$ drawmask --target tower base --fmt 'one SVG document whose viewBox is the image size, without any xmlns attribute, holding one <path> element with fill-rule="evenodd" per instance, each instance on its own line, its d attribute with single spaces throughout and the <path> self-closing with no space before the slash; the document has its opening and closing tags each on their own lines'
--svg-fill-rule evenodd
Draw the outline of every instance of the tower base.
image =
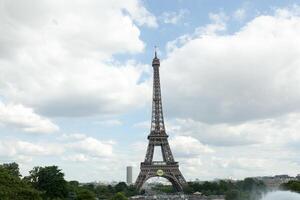
<svg viewBox="0 0 300 200">
<path fill-rule="evenodd" d="M 184 185 L 186 185 L 186 182 L 184 178 L 179 169 L 178 163 L 176 162 L 170 163 L 160 162 L 156 162 L 148 163 L 142 162 L 140 168 L 141 169 L 137 179 L 135 183 L 136 189 L 140 190 L 145 182 L 149 179 L 153 177 L 161 177 L 165 178 L 171 182 L 175 190 L 179 192 L 184 190 L 183 189 Z"/>
</svg>

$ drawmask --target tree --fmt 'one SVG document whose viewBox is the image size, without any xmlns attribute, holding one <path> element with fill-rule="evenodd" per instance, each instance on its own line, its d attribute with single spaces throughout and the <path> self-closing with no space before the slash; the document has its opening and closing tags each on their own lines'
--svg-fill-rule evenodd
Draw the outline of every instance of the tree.
<svg viewBox="0 0 300 200">
<path fill-rule="evenodd" d="M 95 193 L 85 188 L 80 187 L 80 188 L 77 189 L 76 194 L 77 198 L 75 199 L 80 200 L 95 200 L 96 197 Z"/>
<path fill-rule="evenodd" d="M 290 181 L 281 185 L 281 188 L 286 190 L 290 190 L 291 191 L 300 193 L 300 181 L 293 180 L 291 181 Z"/>
<path fill-rule="evenodd" d="M 125 193 L 127 197 L 132 196 L 139 194 L 139 192 L 135 186 L 133 185 L 131 185 L 127 187 L 126 193 Z"/>
<path fill-rule="evenodd" d="M 183 192 L 186 194 L 191 194 L 195 192 L 191 186 L 189 184 L 191 183 L 189 183 L 183 187 Z"/>
<path fill-rule="evenodd" d="M 5 169 L 7 169 L 11 175 L 15 176 L 16 177 L 21 177 L 21 175 L 19 171 L 19 165 L 17 163 L 13 162 L 14 163 L 5 163 L 2 165 L 0 165 L 1 166 Z"/>
<path fill-rule="evenodd" d="M 59 198 L 63 198 L 67 197 L 68 193 L 67 183 L 64 178 L 64 173 L 62 173 L 60 168 L 59 170 L 57 166 L 48 166 L 44 167 L 36 167 L 32 170 L 30 171 L 30 175 L 25 179 L 29 180 L 35 189 L 42 191 L 43 195 L 44 198 L 48 198 L 52 199 Z"/>
<path fill-rule="evenodd" d="M 114 186 L 116 187 L 114 187 L 116 192 L 124 192 L 127 188 L 127 184 L 124 182 L 119 182 L 119 183 Z"/>
<path fill-rule="evenodd" d="M 225 200 L 239 200 L 239 195 L 240 197 L 239 192 L 238 190 L 230 190 L 232 191 L 228 191 L 225 196 Z"/>
<path fill-rule="evenodd" d="M 17 177 L 15 173 L 11 173 L 12 171 L 3 167 L 4 166 L 0 166 L 0 194 L 1 200 L 12 200 L 10 199 L 17 200 L 41 200 L 41 198 L 39 192 L 33 188 L 28 184 L 20 179 L 18 175 Z"/>
<path fill-rule="evenodd" d="M 72 181 L 70 181 L 68 182 L 69 186 L 74 187 L 74 188 L 79 187 L 79 182 L 74 180 Z"/>
<path fill-rule="evenodd" d="M 128 198 L 121 192 L 119 192 L 115 194 L 111 199 L 112 200 L 128 200 Z"/>
<path fill-rule="evenodd" d="M 115 193 L 115 190 L 113 186 L 112 185 L 108 185 L 107 188 L 110 194 L 111 193 Z"/>
<path fill-rule="evenodd" d="M 101 185 L 103 184 L 96 186 L 95 191 L 97 195 L 98 198 L 103 199 L 109 199 L 112 195 L 112 194 L 109 189 L 107 185 Z"/>
<path fill-rule="evenodd" d="M 173 187 L 172 185 L 165 185 L 161 183 L 155 183 L 157 184 L 153 184 L 155 185 L 150 188 L 158 193 L 172 193 L 176 192 Z"/>
<path fill-rule="evenodd" d="M 245 191 L 251 191 L 255 189 L 256 189 L 256 181 L 252 178 L 245 178 L 243 182 L 242 183 L 242 189 Z"/>
</svg>

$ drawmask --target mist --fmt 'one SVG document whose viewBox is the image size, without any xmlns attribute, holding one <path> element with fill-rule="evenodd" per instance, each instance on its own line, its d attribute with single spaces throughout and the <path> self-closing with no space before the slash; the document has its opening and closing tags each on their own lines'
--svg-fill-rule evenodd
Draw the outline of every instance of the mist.
<svg viewBox="0 0 300 200">
<path fill-rule="evenodd" d="M 266 196 L 265 196 L 260 200 L 300 200 L 300 194 L 292 192 L 286 191 L 277 191 L 275 192 L 271 192 L 266 194 Z"/>
</svg>

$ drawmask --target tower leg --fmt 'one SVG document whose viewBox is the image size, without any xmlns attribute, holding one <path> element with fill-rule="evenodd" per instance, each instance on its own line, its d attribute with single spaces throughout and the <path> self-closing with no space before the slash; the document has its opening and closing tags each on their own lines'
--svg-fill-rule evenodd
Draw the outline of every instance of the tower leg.
<svg viewBox="0 0 300 200">
<path fill-rule="evenodd" d="M 154 149 L 154 145 L 153 144 L 149 144 L 147 148 L 147 150 L 145 158 L 145 162 L 150 163 L 151 163 L 152 159 L 153 161 Z"/>
<path fill-rule="evenodd" d="M 141 189 L 143 185 L 146 180 L 146 174 L 145 174 L 141 171 L 139 174 L 135 183 L 135 187 L 139 190 L 141 190 Z"/>
</svg>

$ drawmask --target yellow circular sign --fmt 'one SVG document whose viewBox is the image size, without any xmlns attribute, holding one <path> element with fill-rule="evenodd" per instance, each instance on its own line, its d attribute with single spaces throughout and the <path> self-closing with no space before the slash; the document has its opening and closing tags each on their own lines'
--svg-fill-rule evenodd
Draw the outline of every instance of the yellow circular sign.
<svg viewBox="0 0 300 200">
<path fill-rule="evenodd" d="M 164 175 L 164 171 L 160 169 L 158 170 L 157 171 L 157 175 L 159 176 L 163 176 Z"/>
</svg>

